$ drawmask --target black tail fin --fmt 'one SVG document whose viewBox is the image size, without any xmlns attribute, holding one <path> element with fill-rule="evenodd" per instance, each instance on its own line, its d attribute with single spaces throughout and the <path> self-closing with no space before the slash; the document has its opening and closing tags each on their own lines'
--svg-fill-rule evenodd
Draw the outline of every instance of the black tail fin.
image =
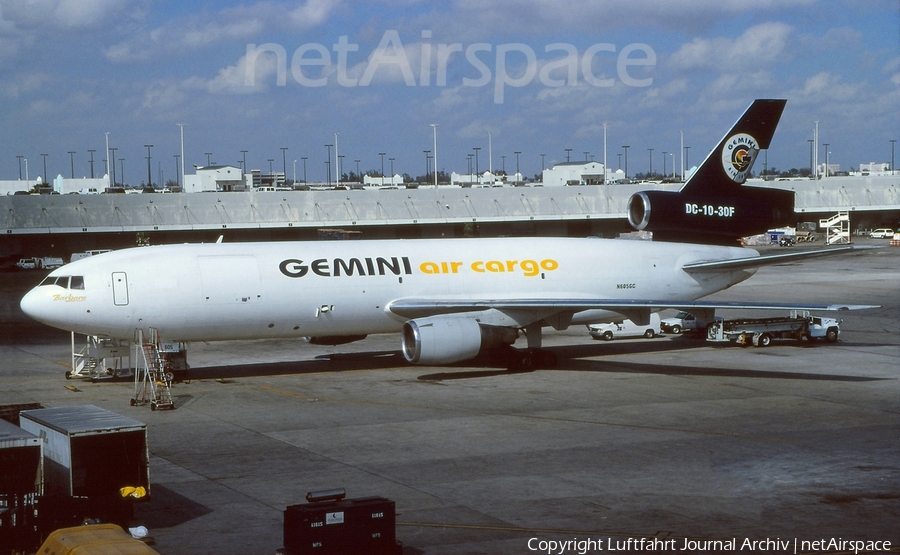
<svg viewBox="0 0 900 555">
<path fill-rule="evenodd" d="M 750 172 L 760 150 L 768 149 L 787 100 L 773 100 L 757 99 L 751 105 L 690 177 L 681 190 L 682 193 L 720 195 L 743 184 Z"/>
<path fill-rule="evenodd" d="M 628 203 L 628 220 L 635 229 L 653 231 L 654 240 L 726 244 L 733 244 L 741 237 L 762 233 L 772 228 L 787 225 L 793 218 L 794 199 L 793 192 L 766 188 L 742 187 L 760 150 L 768 148 L 787 100 L 755 100 L 679 191 L 643 191 L 632 195 Z"/>
</svg>

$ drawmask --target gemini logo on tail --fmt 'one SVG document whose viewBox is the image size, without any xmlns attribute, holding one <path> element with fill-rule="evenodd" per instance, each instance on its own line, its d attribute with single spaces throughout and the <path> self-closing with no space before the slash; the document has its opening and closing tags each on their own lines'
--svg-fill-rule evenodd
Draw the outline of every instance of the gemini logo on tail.
<svg viewBox="0 0 900 555">
<path fill-rule="evenodd" d="M 729 138 L 726 142 L 722 151 L 722 165 L 725 172 L 735 183 L 740 184 L 744 183 L 759 151 L 759 145 L 755 138 L 748 134 L 744 133 L 739 133 Z"/>
</svg>

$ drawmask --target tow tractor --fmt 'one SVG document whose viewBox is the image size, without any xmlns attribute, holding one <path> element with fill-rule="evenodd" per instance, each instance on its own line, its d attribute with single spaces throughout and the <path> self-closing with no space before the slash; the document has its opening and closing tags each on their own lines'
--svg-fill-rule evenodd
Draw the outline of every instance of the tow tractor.
<svg viewBox="0 0 900 555">
<path fill-rule="evenodd" d="M 840 332 L 840 320 L 825 317 L 813 316 L 807 311 L 791 311 L 790 316 L 786 317 L 743 319 L 716 319 L 707 326 L 707 340 L 717 342 L 735 341 L 744 346 L 753 345 L 763 347 L 770 345 L 773 339 L 780 338 L 801 340 L 805 337 L 808 341 L 815 341 L 822 338 L 829 343 L 837 342 Z"/>
</svg>

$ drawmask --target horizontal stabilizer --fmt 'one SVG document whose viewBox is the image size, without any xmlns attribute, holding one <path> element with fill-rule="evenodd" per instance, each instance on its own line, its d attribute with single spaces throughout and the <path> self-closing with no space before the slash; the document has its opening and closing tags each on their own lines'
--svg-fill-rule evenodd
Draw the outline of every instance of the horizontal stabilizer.
<svg viewBox="0 0 900 555">
<path fill-rule="evenodd" d="M 692 263 L 681 268 L 688 273 L 717 272 L 725 270 L 739 270 L 794 262 L 803 259 L 822 257 L 853 252 L 859 253 L 883 247 L 871 246 L 848 246 L 842 247 L 810 251 L 783 253 L 742 258 Z"/>
</svg>

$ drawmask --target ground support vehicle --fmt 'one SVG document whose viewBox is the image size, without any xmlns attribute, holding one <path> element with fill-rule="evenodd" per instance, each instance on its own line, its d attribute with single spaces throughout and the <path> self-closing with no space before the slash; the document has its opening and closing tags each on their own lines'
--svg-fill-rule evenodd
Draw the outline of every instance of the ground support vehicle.
<svg viewBox="0 0 900 555">
<path fill-rule="evenodd" d="M 643 326 L 638 325 L 627 319 L 620 323 L 616 322 L 589 325 L 588 328 L 590 334 L 593 339 L 610 341 L 615 338 L 630 337 L 639 337 L 652 338 L 660 333 L 660 319 L 658 313 L 652 313 L 650 317 L 648 324 Z"/>
<path fill-rule="evenodd" d="M 713 321 L 707 326 L 707 340 L 715 342 L 736 342 L 743 346 L 753 345 L 763 347 L 770 345 L 772 340 L 778 338 L 815 341 L 821 338 L 830 343 L 837 342 L 840 333 L 839 320 L 811 315 L 806 311 L 793 311 L 788 317 L 725 319 Z"/>
</svg>

